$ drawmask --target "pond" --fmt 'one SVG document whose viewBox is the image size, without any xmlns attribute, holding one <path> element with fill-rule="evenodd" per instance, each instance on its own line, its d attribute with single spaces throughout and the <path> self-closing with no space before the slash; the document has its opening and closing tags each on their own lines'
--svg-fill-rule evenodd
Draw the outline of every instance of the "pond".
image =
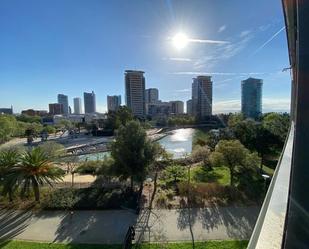
<svg viewBox="0 0 309 249">
<path fill-rule="evenodd" d="M 193 151 L 192 150 L 193 143 L 196 137 L 204 137 L 207 132 L 203 130 L 199 129 L 187 128 L 181 128 L 183 129 L 178 129 L 170 131 L 168 135 L 157 141 L 158 142 L 170 153 L 172 154 L 174 159 L 180 158 L 186 156 L 184 155 L 189 154 Z M 100 160 L 104 158 L 106 156 L 110 155 L 110 152 L 99 152 L 101 153 L 96 153 L 83 155 L 79 156 L 80 161 L 89 160 Z"/>
</svg>

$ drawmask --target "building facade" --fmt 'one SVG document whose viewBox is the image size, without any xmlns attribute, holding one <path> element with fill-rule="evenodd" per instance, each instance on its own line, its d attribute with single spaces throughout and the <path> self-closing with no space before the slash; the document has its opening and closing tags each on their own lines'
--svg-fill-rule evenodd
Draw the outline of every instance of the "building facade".
<svg viewBox="0 0 309 249">
<path fill-rule="evenodd" d="M 49 105 L 49 114 L 54 115 L 63 115 L 64 113 L 63 109 L 63 105 L 58 103 L 52 103 L 50 104 Z"/>
<path fill-rule="evenodd" d="M 95 113 L 96 111 L 96 97 L 94 91 L 93 91 L 90 93 L 84 92 L 84 109 L 85 113 Z"/>
<path fill-rule="evenodd" d="M 186 104 L 186 112 L 188 115 L 192 115 L 192 99 L 191 99 L 187 101 Z"/>
<path fill-rule="evenodd" d="M 36 110 L 32 109 L 28 109 L 26 110 L 22 110 L 21 113 L 22 115 L 35 116 L 44 116 L 48 114 L 48 112 L 44 110 Z"/>
<path fill-rule="evenodd" d="M 191 79 L 193 80 L 192 85 L 192 94 L 191 98 L 192 102 L 192 112 L 191 114 L 195 116 L 197 115 L 198 111 L 198 86 L 197 79 L 195 78 Z"/>
<path fill-rule="evenodd" d="M 62 104 L 63 108 L 63 113 L 64 115 L 68 115 L 69 113 L 69 109 L 68 96 L 63 94 L 58 94 L 57 98 L 58 100 L 58 104 Z"/>
<path fill-rule="evenodd" d="M 107 99 L 108 111 L 117 111 L 118 109 L 121 105 L 121 95 L 118 95 L 110 96 L 108 94 Z"/>
<path fill-rule="evenodd" d="M 167 102 L 157 101 L 159 102 L 153 103 L 148 104 L 148 115 L 150 115 L 152 117 L 163 116 L 167 116 L 171 114 L 171 103 Z"/>
<path fill-rule="evenodd" d="M 171 109 L 171 113 L 174 114 L 183 114 L 184 112 L 184 102 L 182 101 L 170 101 Z"/>
<path fill-rule="evenodd" d="M 145 105 L 145 80 L 144 73 L 143 71 L 127 70 L 125 72 L 125 83 L 126 103 L 127 107 L 131 110 L 134 116 L 139 117 L 144 117 L 146 113 L 145 110 L 146 106 Z"/>
<path fill-rule="evenodd" d="M 262 113 L 262 88 L 263 82 L 261 79 L 249 78 L 247 79 L 242 81 L 241 84 L 241 111 L 243 115 L 247 118 L 251 118 L 255 119 L 259 117 Z"/>
<path fill-rule="evenodd" d="M 77 97 L 73 99 L 74 107 L 74 114 L 81 114 L 82 112 L 82 107 L 81 98 Z"/>
<path fill-rule="evenodd" d="M 145 100 L 146 104 L 153 103 L 155 103 L 159 101 L 159 92 L 157 88 L 150 88 L 145 90 Z"/>
<path fill-rule="evenodd" d="M 197 88 L 197 99 L 197 106 L 196 115 L 201 119 L 208 117 L 212 115 L 212 83 L 211 76 L 197 76 L 196 80 Z"/>
<path fill-rule="evenodd" d="M 0 114 L 8 114 L 12 115 L 13 113 L 13 106 L 10 107 L 12 108 L 0 108 Z"/>
</svg>

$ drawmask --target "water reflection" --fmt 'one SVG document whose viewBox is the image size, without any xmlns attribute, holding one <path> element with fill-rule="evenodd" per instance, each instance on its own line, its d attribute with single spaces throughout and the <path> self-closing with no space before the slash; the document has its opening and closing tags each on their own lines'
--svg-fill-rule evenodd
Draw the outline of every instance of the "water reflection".
<svg viewBox="0 0 309 249">
<path fill-rule="evenodd" d="M 182 128 L 184 129 L 179 129 L 171 131 L 170 131 L 169 135 L 166 136 L 158 141 L 166 150 L 168 152 L 172 154 L 175 159 L 183 157 L 187 154 L 191 153 L 192 151 L 192 146 L 194 138 L 194 136 L 202 136 L 202 134 L 206 134 L 204 133 L 206 132 L 198 129 L 188 128 Z M 105 158 L 103 157 L 110 155 L 110 152 L 99 152 L 101 153 L 96 153 L 78 156 L 80 161 L 91 160 L 101 160 Z"/>
<path fill-rule="evenodd" d="M 174 158 L 178 158 L 183 157 L 186 153 L 191 153 L 192 149 L 192 142 L 194 134 L 196 130 L 191 128 L 188 128 L 184 129 L 178 129 L 170 132 L 172 133 L 158 141 L 168 152 L 172 154 Z"/>
</svg>

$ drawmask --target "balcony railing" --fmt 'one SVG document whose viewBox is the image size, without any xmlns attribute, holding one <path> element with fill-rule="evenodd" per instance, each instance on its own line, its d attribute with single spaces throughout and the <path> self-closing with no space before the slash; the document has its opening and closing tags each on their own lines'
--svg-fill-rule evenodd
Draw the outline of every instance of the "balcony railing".
<svg viewBox="0 0 309 249">
<path fill-rule="evenodd" d="M 263 249 L 280 248 L 282 247 L 285 223 L 288 207 L 288 203 L 290 183 L 290 176 L 291 170 L 294 135 L 294 124 L 292 121 L 289 134 L 286 140 L 285 146 L 279 160 L 262 207 L 256 224 L 247 249 L 256 249 L 258 248 Z"/>
</svg>

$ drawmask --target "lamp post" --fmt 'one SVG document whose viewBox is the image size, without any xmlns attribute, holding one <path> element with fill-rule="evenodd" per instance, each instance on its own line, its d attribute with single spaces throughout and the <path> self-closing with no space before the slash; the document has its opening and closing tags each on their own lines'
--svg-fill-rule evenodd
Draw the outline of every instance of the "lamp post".
<svg viewBox="0 0 309 249">
<path fill-rule="evenodd" d="M 262 176 L 264 180 L 264 188 L 265 194 L 267 191 L 267 180 L 270 179 L 270 176 L 266 174 L 262 174 Z"/>
</svg>

